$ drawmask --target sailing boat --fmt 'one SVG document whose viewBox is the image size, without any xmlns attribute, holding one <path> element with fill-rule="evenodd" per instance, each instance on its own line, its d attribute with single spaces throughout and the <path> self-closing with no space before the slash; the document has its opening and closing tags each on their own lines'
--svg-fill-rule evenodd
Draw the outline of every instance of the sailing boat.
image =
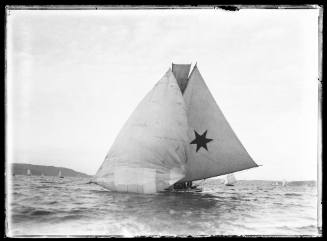
<svg viewBox="0 0 327 241">
<path fill-rule="evenodd" d="M 61 173 L 61 170 L 59 170 L 58 177 L 60 178 L 64 178 Z"/>
<path fill-rule="evenodd" d="M 231 128 L 206 85 L 196 64 L 189 75 L 191 64 L 172 64 L 172 66 L 138 105 L 119 133 L 92 181 L 97 184 L 107 189 L 121 192 L 154 193 L 164 191 L 178 184 L 192 183 L 192 181 L 223 175 L 258 166 L 249 155 Z"/>
<path fill-rule="evenodd" d="M 287 180 L 283 179 L 282 184 L 282 186 L 286 186 L 286 181 Z"/>
<path fill-rule="evenodd" d="M 223 183 L 227 186 L 234 186 L 235 182 L 236 184 L 236 179 L 234 175 L 233 174 L 229 174 L 226 176 L 225 183 Z"/>
<path fill-rule="evenodd" d="M 272 186 L 279 186 L 279 183 L 278 182 L 274 182 L 273 184 L 272 182 Z"/>
<path fill-rule="evenodd" d="M 27 169 L 27 175 L 30 176 L 31 176 L 31 170 L 29 169 Z"/>
</svg>

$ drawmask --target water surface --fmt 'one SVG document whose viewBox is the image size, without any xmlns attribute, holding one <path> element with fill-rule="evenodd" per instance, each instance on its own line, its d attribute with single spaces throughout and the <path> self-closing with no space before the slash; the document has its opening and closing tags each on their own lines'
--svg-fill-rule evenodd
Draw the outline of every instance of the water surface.
<svg viewBox="0 0 327 241">
<path fill-rule="evenodd" d="M 165 236 L 188 235 L 197 236 L 220 235 L 318 235 L 317 226 L 317 190 L 315 186 L 302 185 L 281 187 L 259 182 L 240 181 L 234 186 L 228 187 L 216 182 L 206 182 L 202 185 L 203 192 L 195 192 L 165 193 L 150 195 L 111 192 L 95 184 L 87 184 L 88 180 L 80 178 L 61 178 L 53 177 L 25 176 L 21 175 L 12 177 L 11 197 L 9 201 L 9 235 L 105 235 L 120 235 L 124 236 L 153 235 Z"/>
</svg>

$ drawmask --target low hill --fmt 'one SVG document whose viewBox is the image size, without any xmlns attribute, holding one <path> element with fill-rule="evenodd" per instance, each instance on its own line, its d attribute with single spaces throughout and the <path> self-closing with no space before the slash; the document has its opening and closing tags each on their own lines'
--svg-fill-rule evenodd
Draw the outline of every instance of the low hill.
<svg viewBox="0 0 327 241">
<path fill-rule="evenodd" d="M 30 169 L 31 173 L 31 175 L 41 176 L 43 172 L 44 177 L 45 176 L 58 176 L 59 172 L 60 171 L 61 171 L 61 175 L 65 177 L 89 177 L 91 176 L 84 173 L 78 172 L 68 168 L 51 166 L 38 165 L 28 164 L 19 163 L 15 163 L 13 164 L 12 165 L 12 173 L 15 175 L 27 175 L 27 170 Z"/>
</svg>

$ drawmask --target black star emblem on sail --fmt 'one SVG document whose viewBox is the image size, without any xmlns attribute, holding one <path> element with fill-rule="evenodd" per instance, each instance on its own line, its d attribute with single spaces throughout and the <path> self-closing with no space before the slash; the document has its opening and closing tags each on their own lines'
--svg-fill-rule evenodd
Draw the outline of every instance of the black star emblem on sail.
<svg viewBox="0 0 327 241">
<path fill-rule="evenodd" d="M 206 149 L 208 151 L 207 147 L 207 143 L 213 140 L 213 139 L 206 138 L 207 130 L 201 135 L 200 135 L 194 130 L 195 135 L 195 139 L 191 142 L 189 143 L 191 144 L 195 144 L 197 145 L 196 152 L 202 147 Z"/>
</svg>

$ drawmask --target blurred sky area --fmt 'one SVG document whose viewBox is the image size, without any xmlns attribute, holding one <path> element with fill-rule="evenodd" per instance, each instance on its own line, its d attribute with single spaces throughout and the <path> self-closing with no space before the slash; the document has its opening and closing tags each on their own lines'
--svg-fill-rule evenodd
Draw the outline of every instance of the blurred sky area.
<svg viewBox="0 0 327 241">
<path fill-rule="evenodd" d="M 318 71 L 318 9 L 304 10 L 279 10 L 251 9 L 232 12 L 216 9 L 168 10 L 7 10 L 7 77 L 6 81 L 7 135 L 7 161 L 67 167 L 93 175 L 99 167 L 120 129 L 140 101 L 170 67 L 172 63 L 198 63 L 198 67 L 217 103 L 244 146 L 255 161 L 263 166 L 238 173 L 237 179 L 260 179 L 315 180 L 317 175 Z"/>
</svg>

